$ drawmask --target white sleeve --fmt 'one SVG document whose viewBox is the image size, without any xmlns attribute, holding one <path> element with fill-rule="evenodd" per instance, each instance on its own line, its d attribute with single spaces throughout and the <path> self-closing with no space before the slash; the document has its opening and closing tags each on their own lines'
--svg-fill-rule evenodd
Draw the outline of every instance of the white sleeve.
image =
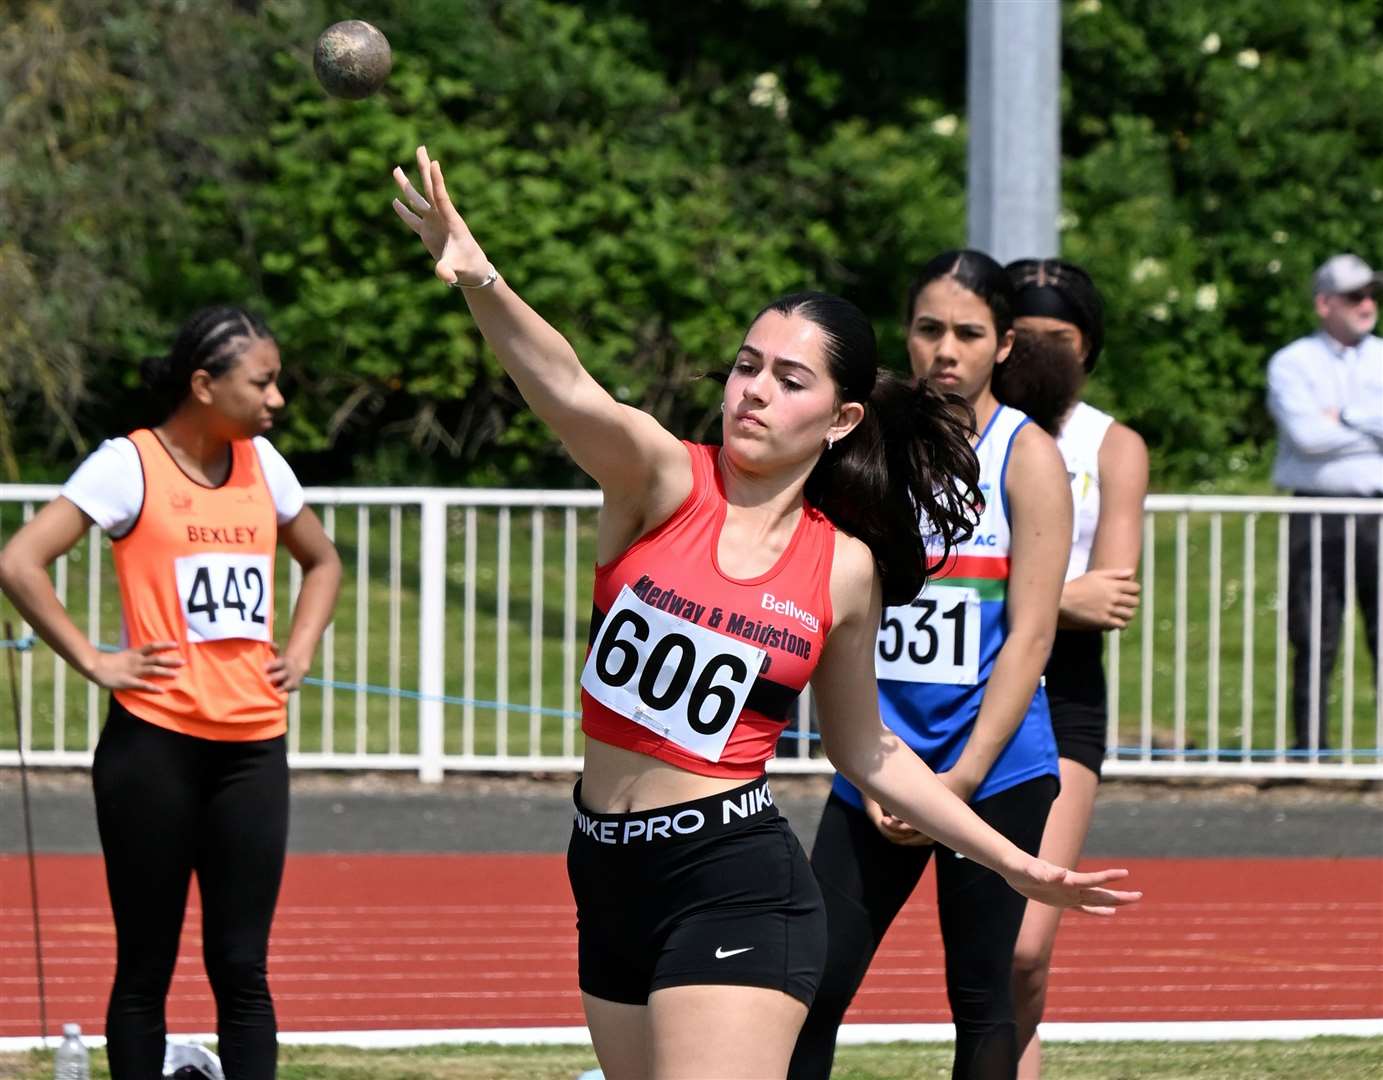
<svg viewBox="0 0 1383 1080">
<path fill-rule="evenodd" d="M 260 436 L 254 438 L 253 442 L 259 458 L 261 468 L 272 496 L 279 524 L 284 525 L 296 518 L 305 505 L 303 489 L 288 463 L 266 438 Z"/>
<path fill-rule="evenodd" d="M 62 487 L 60 494 L 71 501 L 100 527 L 114 538 L 122 536 L 133 527 L 141 511 L 144 493 L 144 476 L 138 451 L 127 437 L 105 440 L 92 454 L 88 456 Z"/>
</svg>

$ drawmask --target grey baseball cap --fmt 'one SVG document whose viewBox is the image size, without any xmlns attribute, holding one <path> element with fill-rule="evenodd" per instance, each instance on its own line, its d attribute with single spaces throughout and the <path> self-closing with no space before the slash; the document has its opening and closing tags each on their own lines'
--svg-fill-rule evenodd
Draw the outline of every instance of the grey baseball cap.
<svg viewBox="0 0 1383 1080">
<path fill-rule="evenodd" d="M 1313 295 L 1333 295 L 1350 292 L 1372 284 L 1376 285 L 1383 282 L 1383 273 L 1376 272 L 1358 256 L 1350 253 L 1333 255 L 1317 269 L 1313 277 Z"/>
</svg>

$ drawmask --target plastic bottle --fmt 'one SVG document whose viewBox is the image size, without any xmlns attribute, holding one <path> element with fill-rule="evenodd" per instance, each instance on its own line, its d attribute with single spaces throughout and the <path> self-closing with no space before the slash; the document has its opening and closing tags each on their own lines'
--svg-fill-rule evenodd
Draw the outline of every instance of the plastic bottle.
<svg viewBox="0 0 1383 1080">
<path fill-rule="evenodd" d="M 77 1023 L 68 1023 L 63 1025 L 63 1038 L 55 1054 L 54 1080 L 90 1080 L 90 1067 L 88 1050 L 81 1040 L 81 1029 Z"/>
</svg>

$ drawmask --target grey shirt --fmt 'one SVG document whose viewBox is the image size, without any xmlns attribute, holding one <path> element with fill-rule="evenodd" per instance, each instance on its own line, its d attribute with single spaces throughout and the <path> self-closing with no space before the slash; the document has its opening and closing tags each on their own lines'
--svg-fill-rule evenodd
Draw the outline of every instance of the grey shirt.
<svg viewBox="0 0 1383 1080">
<path fill-rule="evenodd" d="M 1321 331 L 1293 342 L 1274 354 L 1268 367 L 1268 407 L 1278 427 L 1279 439 L 1272 480 L 1283 488 L 1349 496 L 1383 494 L 1383 339 L 1370 333 L 1355 346 L 1346 346 Z M 1328 410 L 1339 410 L 1340 420 L 1328 416 Z"/>
</svg>

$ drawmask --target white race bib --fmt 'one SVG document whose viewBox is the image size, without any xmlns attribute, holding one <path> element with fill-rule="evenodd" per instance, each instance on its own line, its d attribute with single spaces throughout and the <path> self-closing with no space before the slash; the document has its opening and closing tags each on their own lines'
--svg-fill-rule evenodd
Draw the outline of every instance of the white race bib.
<svg viewBox="0 0 1383 1080">
<path fill-rule="evenodd" d="M 908 605 L 886 607 L 884 612 L 876 647 L 876 673 L 879 678 L 913 682 L 974 685 L 978 682 L 981 620 L 980 598 L 977 589 L 928 584 L 920 596 Z"/>
<path fill-rule="evenodd" d="M 719 761 L 765 658 L 765 650 L 670 614 L 643 602 L 626 584 L 605 617 L 582 672 L 581 686 L 600 703 L 712 763 Z"/>
<path fill-rule="evenodd" d="M 203 553 L 175 559 L 176 585 L 191 644 L 239 637 L 264 641 L 269 640 L 268 623 L 273 601 L 271 559 L 266 555 Z"/>
</svg>

